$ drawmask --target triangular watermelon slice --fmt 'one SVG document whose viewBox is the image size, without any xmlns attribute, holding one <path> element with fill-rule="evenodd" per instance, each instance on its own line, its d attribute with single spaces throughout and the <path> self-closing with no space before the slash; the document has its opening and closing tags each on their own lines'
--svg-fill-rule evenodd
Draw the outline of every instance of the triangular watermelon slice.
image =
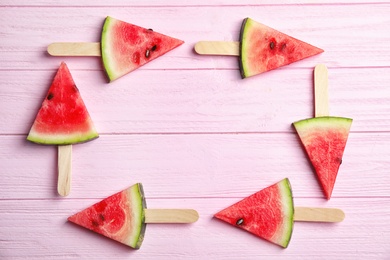
<svg viewBox="0 0 390 260">
<path fill-rule="evenodd" d="M 325 117 L 317 117 L 303 120 L 293 123 L 308 156 L 314 168 L 325 195 L 327 199 L 330 199 L 334 186 L 340 165 L 341 165 L 344 151 L 352 122 L 351 118 L 323 116 Z"/>
<path fill-rule="evenodd" d="M 148 29 L 124 22 L 108 16 L 105 21 L 102 32 L 101 41 L 101 53 L 104 67 L 110 81 L 112 81 L 130 72 L 151 61 L 184 43 L 182 40 L 176 39 Z"/>
<path fill-rule="evenodd" d="M 323 50 L 267 26 L 257 22 L 247 17 L 243 22 L 240 35 L 240 70 L 242 78 L 253 76 L 303 59 L 323 52 Z"/>
<path fill-rule="evenodd" d="M 83 227 L 112 239 L 136 249 L 139 249 L 143 241 L 146 227 L 145 220 L 145 213 L 146 203 L 141 182 L 134 185 L 122 191 L 110 196 L 95 204 L 69 217 L 68 220 Z"/>
<path fill-rule="evenodd" d="M 77 87 L 76 86 L 66 64 L 62 62 L 37 115 L 26 140 L 41 144 L 64 145 L 78 143 L 88 141 L 97 138 L 98 134 L 95 128 Z"/>
<path fill-rule="evenodd" d="M 279 182 L 247 197 L 233 205 L 221 211 L 214 215 L 215 217 L 228 223 L 234 226 L 245 230 L 257 236 L 283 247 L 287 247 L 291 238 L 293 227 L 294 208 L 291 188 L 289 180 L 286 178 Z"/>
</svg>

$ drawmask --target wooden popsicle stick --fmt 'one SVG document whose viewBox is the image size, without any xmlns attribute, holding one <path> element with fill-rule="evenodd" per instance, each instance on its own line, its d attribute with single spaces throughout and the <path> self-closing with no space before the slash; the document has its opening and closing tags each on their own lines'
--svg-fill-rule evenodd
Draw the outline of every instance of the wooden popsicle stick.
<svg viewBox="0 0 390 260">
<path fill-rule="evenodd" d="M 200 54 L 201 55 L 220 55 L 235 56 L 239 56 L 239 42 L 235 42 L 213 41 L 201 41 L 196 43 L 194 48 L 196 53 Z"/>
<path fill-rule="evenodd" d="M 60 196 L 66 196 L 69 194 L 70 190 L 71 181 L 72 165 L 72 145 L 61 145 L 59 146 L 58 147 L 58 183 L 57 190 Z"/>
<path fill-rule="evenodd" d="M 344 220 L 345 216 L 344 212 L 342 210 L 335 208 L 322 208 L 300 207 L 295 207 L 294 210 L 294 221 L 318 222 L 340 222 Z"/>
<path fill-rule="evenodd" d="M 314 74 L 314 85 L 315 101 L 314 99 L 315 105 L 315 117 L 328 116 L 329 116 L 329 112 L 328 91 L 328 72 L 327 67 L 323 64 L 319 64 L 315 67 Z"/>
<path fill-rule="evenodd" d="M 192 223 L 197 221 L 199 217 L 198 212 L 192 209 L 145 209 L 145 222 L 148 223 Z"/>
<path fill-rule="evenodd" d="M 58 43 L 53 43 L 48 46 L 47 50 L 50 55 L 55 56 L 101 56 L 100 43 L 98 42 L 90 42 L 92 43 L 84 42 L 56 42 Z"/>
</svg>

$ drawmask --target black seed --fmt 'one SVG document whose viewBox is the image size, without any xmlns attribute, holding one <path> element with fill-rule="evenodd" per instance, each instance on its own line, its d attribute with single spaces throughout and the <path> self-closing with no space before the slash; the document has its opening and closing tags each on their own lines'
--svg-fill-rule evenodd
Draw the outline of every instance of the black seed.
<svg viewBox="0 0 390 260">
<path fill-rule="evenodd" d="M 243 218 L 241 218 L 237 220 L 236 225 L 240 225 L 239 226 L 243 224 L 244 222 Z"/>
<path fill-rule="evenodd" d="M 99 214 L 99 217 L 101 221 L 105 221 L 105 218 L 103 214 Z"/>
<path fill-rule="evenodd" d="M 272 50 L 275 46 L 275 43 L 273 42 L 270 43 L 270 47 Z"/>
<path fill-rule="evenodd" d="M 152 31 L 154 30 L 150 28 L 147 30 Z"/>
<path fill-rule="evenodd" d="M 151 51 L 155 51 L 157 49 L 157 45 L 154 45 L 151 49 Z"/>
<path fill-rule="evenodd" d="M 148 58 L 150 55 L 150 51 L 148 48 L 145 53 L 145 57 Z"/>
<path fill-rule="evenodd" d="M 48 100 L 50 100 L 54 97 L 53 93 L 49 93 L 47 97 Z"/>
</svg>

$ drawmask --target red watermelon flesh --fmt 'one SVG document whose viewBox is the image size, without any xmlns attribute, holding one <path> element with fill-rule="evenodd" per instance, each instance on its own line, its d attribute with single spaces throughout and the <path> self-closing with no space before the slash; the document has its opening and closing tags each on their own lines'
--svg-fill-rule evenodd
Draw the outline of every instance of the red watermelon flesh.
<svg viewBox="0 0 390 260">
<path fill-rule="evenodd" d="M 267 26 L 257 22 L 249 18 L 245 18 L 242 24 L 240 36 L 240 70 L 242 78 L 253 76 L 303 59 L 323 52 L 323 50 Z"/>
<path fill-rule="evenodd" d="M 308 156 L 314 168 L 325 195 L 330 200 L 336 179 L 342 160 L 350 129 L 353 119 L 341 117 L 315 117 L 317 118 L 306 119 L 293 123 Z"/>
<path fill-rule="evenodd" d="M 227 208 L 215 214 L 215 217 L 237 227 L 247 231 L 257 236 L 283 247 L 287 247 L 291 238 L 293 227 L 293 220 L 294 210 L 292 194 L 289 180 L 287 178 L 247 197 Z"/>
<path fill-rule="evenodd" d="M 42 144 L 64 145 L 78 143 L 88 141 L 97 138 L 98 134 L 95 128 L 77 87 L 74 82 L 66 63 L 61 63 L 47 94 L 36 117 L 31 129 L 27 138 L 30 141 Z"/>
<path fill-rule="evenodd" d="M 146 226 L 145 221 L 145 214 L 144 210 L 146 206 L 142 185 L 140 182 L 126 189 L 111 196 L 69 217 L 68 220 L 76 224 L 95 232 L 117 241 L 136 249 L 139 249 L 143 241 Z"/>
<path fill-rule="evenodd" d="M 184 43 L 182 40 L 177 39 L 161 34 L 150 29 L 148 29 L 124 22 L 108 16 L 105 21 L 102 32 L 101 41 L 101 53 L 104 67 L 110 81 L 112 81 L 130 72 L 151 61 Z"/>
</svg>

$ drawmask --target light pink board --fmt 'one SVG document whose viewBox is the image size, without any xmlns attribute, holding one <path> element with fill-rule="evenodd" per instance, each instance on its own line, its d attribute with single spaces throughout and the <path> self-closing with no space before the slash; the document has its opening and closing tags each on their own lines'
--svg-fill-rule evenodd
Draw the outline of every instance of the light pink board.
<svg viewBox="0 0 390 260">
<path fill-rule="evenodd" d="M 51 1 L 3 0 L 0 4 L 0 72 L 0 185 L 0 259 L 50 259 L 57 258 L 80 259 L 265 259 L 388 259 L 390 235 L 390 88 L 389 1 L 309 1 L 244 1 L 123 1 L 94 1 L 93 6 L 87 1 Z M 48 87 L 61 61 L 66 61 L 79 88 L 100 136 L 98 141 L 73 146 L 73 189 L 68 198 L 60 199 L 56 192 L 56 148 L 29 144 L 25 139 Z M 284 250 L 239 230 L 230 228 L 211 217 L 214 213 L 236 201 L 285 177 L 289 177 L 297 205 L 305 206 L 342 208 L 346 214 L 345 220 L 339 224 L 296 223 L 290 245 Z M 150 208 L 191 207 L 200 213 L 199 222 L 186 226 L 148 225 L 142 249 L 135 251 L 65 222 L 68 216 L 103 198 L 136 182 L 143 183 Z M 102 22 L 107 15 L 183 39 L 185 44 L 138 70 L 110 84 L 106 80 L 99 58 L 58 58 L 45 55 L 48 43 L 62 41 L 99 41 Z M 330 115 L 352 117 L 354 121 L 331 201 L 325 201 L 291 123 L 302 118 L 313 116 L 313 68 L 318 62 L 328 65 Z M 235 58 L 198 56 L 193 51 L 193 45 L 200 40 L 237 41 L 242 18 L 249 17 L 324 49 L 325 53 L 253 78 L 241 80 Z"/>
</svg>

